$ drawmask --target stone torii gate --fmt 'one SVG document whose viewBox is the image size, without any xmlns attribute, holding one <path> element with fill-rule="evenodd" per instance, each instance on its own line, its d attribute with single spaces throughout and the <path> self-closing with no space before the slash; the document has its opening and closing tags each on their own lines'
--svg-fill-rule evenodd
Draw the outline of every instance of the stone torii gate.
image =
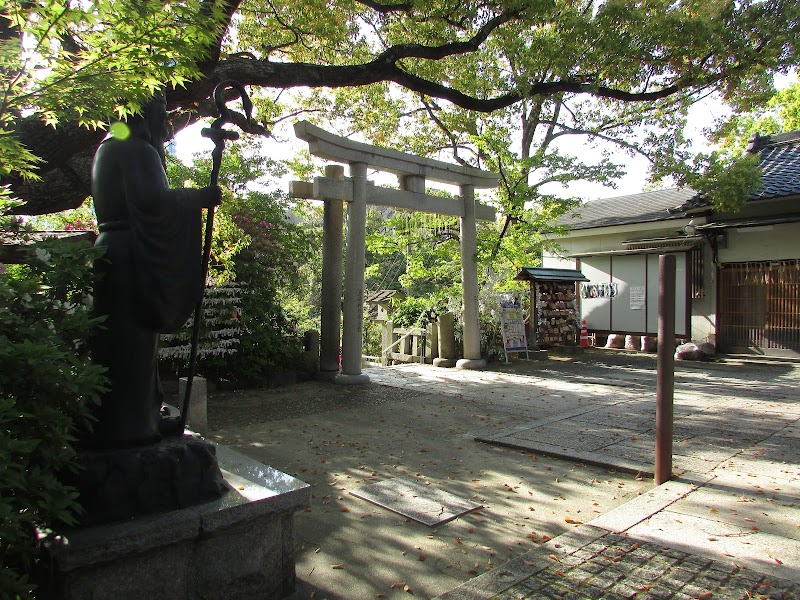
<svg viewBox="0 0 800 600">
<path fill-rule="evenodd" d="M 342 165 L 327 165 L 324 177 L 316 177 L 313 182 L 291 181 L 290 196 L 296 198 L 324 200 L 323 239 L 323 272 L 320 344 L 320 374 L 342 383 L 368 383 L 370 378 L 361 372 L 365 259 L 366 205 L 385 206 L 460 217 L 464 342 L 464 358 L 457 362 L 456 367 L 470 369 L 484 368 L 486 364 L 480 355 L 480 336 L 478 314 L 478 288 L 476 254 L 476 220 L 495 220 L 495 212 L 492 207 L 475 203 L 475 188 L 496 188 L 499 177 L 493 173 L 357 142 L 332 134 L 305 121 L 294 124 L 295 135 L 308 143 L 310 154 L 330 161 L 349 164 L 350 177 L 345 178 Z M 394 173 L 398 178 L 401 190 L 377 186 L 367 179 L 367 168 Z M 444 198 L 425 194 L 426 180 L 460 186 L 460 197 Z M 347 222 L 346 264 L 343 304 L 341 299 L 343 202 L 348 203 Z M 341 373 L 339 373 L 339 337 L 340 315 L 343 315 L 341 349 Z"/>
</svg>

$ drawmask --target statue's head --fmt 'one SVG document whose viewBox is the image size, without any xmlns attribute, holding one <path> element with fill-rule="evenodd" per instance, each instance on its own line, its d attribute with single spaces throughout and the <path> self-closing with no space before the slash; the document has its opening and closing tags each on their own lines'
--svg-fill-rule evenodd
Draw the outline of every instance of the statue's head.
<svg viewBox="0 0 800 600">
<path fill-rule="evenodd" d="M 141 114 L 135 115 L 129 118 L 127 123 L 133 135 L 150 143 L 158 152 L 165 167 L 165 152 L 164 145 L 169 135 L 166 116 L 166 99 L 163 91 L 160 91 L 142 107 Z"/>
</svg>

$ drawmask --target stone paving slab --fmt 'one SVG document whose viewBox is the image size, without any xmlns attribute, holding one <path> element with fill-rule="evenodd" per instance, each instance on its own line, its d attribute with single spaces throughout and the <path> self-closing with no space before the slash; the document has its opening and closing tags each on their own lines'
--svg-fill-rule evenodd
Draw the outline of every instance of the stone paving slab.
<svg viewBox="0 0 800 600">
<path fill-rule="evenodd" d="M 446 523 L 468 512 L 482 508 L 481 504 L 469 501 L 432 486 L 422 484 L 404 477 L 399 477 L 364 486 L 350 491 L 352 495 L 429 526 L 434 526 Z"/>
<path fill-rule="evenodd" d="M 438 600 L 521 600 L 525 599 L 582 600 L 612 599 L 695 600 L 703 599 L 726 600 L 754 598 L 790 600 L 800 597 L 800 584 L 781 578 L 753 572 L 736 563 L 714 560 L 627 535 L 614 534 L 589 526 L 583 526 L 584 536 L 573 535 L 571 540 L 554 539 L 539 550 L 468 582 L 441 596 Z"/>
<path fill-rule="evenodd" d="M 623 456 L 594 451 L 581 451 L 560 445 L 540 443 L 516 436 L 504 436 L 501 440 L 491 437 L 485 437 L 477 436 L 476 441 L 491 443 L 521 450 L 536 452 L 558 458 L 565 458 L 572 461 L 615 469 L 622 472 L 652 477 L 653 473 L 652 463 L 648 464 L 641 460 L 630 460 Z"/>
<path fill-rule="evenodd" d="M 673 504 L 695 490 L 707 481 L 686 478 L 682 480 L 674 480 L 666 482 L 646 493 L 641 495 L 621 506 L 614 509 L 591 521 L 589 525 L 615 533 L 622 533 L 658 512 Z"/>
</svg>

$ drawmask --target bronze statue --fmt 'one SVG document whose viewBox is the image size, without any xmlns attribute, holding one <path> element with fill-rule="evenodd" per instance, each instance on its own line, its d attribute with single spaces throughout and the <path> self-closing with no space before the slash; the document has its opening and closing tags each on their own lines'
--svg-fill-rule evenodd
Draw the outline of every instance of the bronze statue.
<svg viewBox="0 0 800 600">
<path fill-rule="evenodd" d="M 217 206 L 221 200 L 221 190 L 215 185 L 199 189 L 169 189 L 165 171 L 166 105 L 162 95 L 147 104 L 140 115 L 127 120 L 129 135 L 108 137 L 100 146 L 95 156 L 92 173 L 92 191 L 100 234 L 95 245 L 106 248 L 106 255 L 95 264 L 98 277 L 94 292 L 95 314 L 108 316 L 94 343 L 94 361 L 108 367 L 109 388 L 96 411 L 97 420 L 89 443 L 94 446 L 115 447 L 147 444 L 159 440 L 163 394 L 158 373 L 158 333 L 174 331 L 184 324 L 202 297 L 204 281 L 202 262 L 202 209 Z"/>
</svg>

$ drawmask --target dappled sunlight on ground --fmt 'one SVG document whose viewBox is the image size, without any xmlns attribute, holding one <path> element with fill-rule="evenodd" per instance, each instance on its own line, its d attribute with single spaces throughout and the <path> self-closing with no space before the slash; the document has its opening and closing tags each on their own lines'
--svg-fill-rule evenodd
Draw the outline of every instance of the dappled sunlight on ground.
<svg viewBox="0 0 800 600">
<path fill-rule="evenodd" d="M 225 393 L 209 403 L 209 420 L 214 438 L 313 485 L 312 508 L 296 519 L 297 576 L 307 590 L 318 590 L 326 598 L 387 597 L 407 597 L 406 585 L 418 597 L 431 597 L 444 592 L 475 575 L 484 572 L 577 525 L 586 522 L 652 486 L 652 482 L 604 469 L 475 442 L 470 431 L 487 426 L 505 426 L 516 421 L 513 414 L 497 414 L 491 404 L 470 399 L 376 385 L 355 389 L 323 383 L 305 383 L 281 391 L 269 390 L 262 395 L 256 415 L 251 392 L 241 393 L 243 427 L 234 426 L 237 393 Z M 412 478 L 484 506 L 443 525 L 430 528 L 348 494 L 357 487 L 399 476 Z M 305 402 L 316 402 L 325 409 L 291 418 L 285 406 Z M 347 397 L 338 401 L 322 400 L 331 389 Z M 215 414 L 225 413 L 225 429 L 215 427 Z"/>
<path fill-rule="evenodd" d="M 608 363 L 587 359 L 513 362 L 494 366 L 495 371 L 457 371 L 417 365 L 365 370 L 373 382 L 364 386 L 343 386 L 325 382 L 308 382 L 278 389 L 215 392 L 208 400 L 211 438 L 313 485 L 312 507 L 296 518 L 298 598 L 400 598 L 437 596 L 615 508 L 653 488 L 653 478 L 639 474 L 652 469 L 655 454 L 655 357 L 612 354 Z M 760 549 L 732 545 L 735 538 L 750 543 L 752 527 L 763 528 L 761 539 L 770 542 L 776 520 L 797 503 L 797 444 L 800 407 L 796 368 L 780 364 L 758 369 L 732 364 L 680 364 L 676 364 L 674 465 L 677 472 L 716 473 L 720 480 L 632 529 L 654 542 L 670 532 L 691 542 L 706 525 L 730 545 L 730 555 L 748 555 L 768 566 L 769 555 Z M 360 487 L 396 477 L 408 478 L 483 506 L 446 524 L 429 527 L 350 495 Z M 630 473 L 592 464 L 620 458 Z M 475 437 L 514 441 L 519 447 L 504 447 L 476 441 Z M 548 449 L 566 449 L 572 460 L 548 456 Z M 715 503 L 725 506 L 727 520 L 716 522 Z M 759 470 L 757 480 L 747 474 L 750 463 Z M 753 512 L 741 498 L 761 509 Z"/>
</svg>

